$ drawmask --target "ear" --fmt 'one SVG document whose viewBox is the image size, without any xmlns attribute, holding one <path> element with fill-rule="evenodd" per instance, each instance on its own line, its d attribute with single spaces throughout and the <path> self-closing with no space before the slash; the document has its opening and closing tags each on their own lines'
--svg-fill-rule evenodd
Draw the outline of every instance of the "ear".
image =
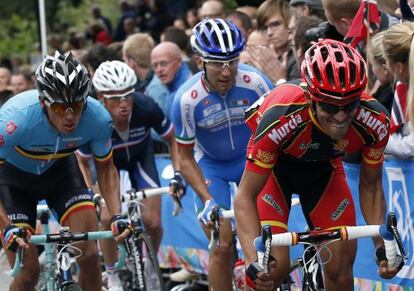
<svg viewBox="0 0 414 291">
<path fill-rule="evenodd" d="M 202 72 L 203 68 L 203 61 L 202 61 L 200 56 L 198 55 L 194 55 L 194 59 L 196 64 L 199 70 L 200 69 Z"/>
<path fill-rule="evenodd" d="M 340 21 L 341 25 L 345 28 L 345 31 L 348 31 L 351 26 L 353 19 L 349 18 L 341 18 Z"/>
<path fill-rule="evenodd" d="M 41 109 L 45 109 L 46 106 L 44 98 L 40 97 L 39 96 L 39 100 L 40 106 L 43 108 Z"/>
</svg>

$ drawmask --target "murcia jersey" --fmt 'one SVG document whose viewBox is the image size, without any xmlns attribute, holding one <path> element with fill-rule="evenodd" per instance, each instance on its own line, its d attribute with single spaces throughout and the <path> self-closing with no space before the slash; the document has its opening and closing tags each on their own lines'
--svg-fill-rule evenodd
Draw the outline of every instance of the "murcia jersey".
<svg viewBox="0 0 414 291">
<path fill-rule="evenodd" d="M 112 127 L 112 122 L 109 114 L 100 102 L 90 97 L 87 98 L 87 103 L 81 117 L 78 127 L 71 134 L 61 134 L 52 126 L 39 103 L 38 91 L 34 90 L 30 90 L 17 95 L 6 102 L 0 110 L 0 156 L 1 162 L 6 162 L 24 171 L 39 175 L 43 173 L 53 165 L 57 159 L 69 156 L 81 146 L 88 143 L 95 158 L 99 160 L 104 160 L 110 158 L 112 151 L 111 135 Z"/>
<path fill-rule="evenodd" d="M 362 95 L 360 104 L 356 111 L 347 134 L 343 139 L 337 141 L 330 138 L 321 127 L 306 97 L 306 91 L 301 87 L 290 84 L 284 84 L 275 89 L 264 96 L 246 112 L 246 122 L 255 134 L 249 144 L 248 163 L 247 167 L 253 171 L 262 172 L 269 172 L 275 165 L 280 155 L 285 155 L 294 159 L 305 161 L 319 161 L 334 160 L 341 157 L 346 153 L 361 151 L 362 155 L 362 162 L 372 166 L 382 166 L 383 154 L 389 135 L 389 117 L 385 108 L 373 98 L 365 94 Z"/>
<path fill-rule="evenodd" d="M 240 63 L 234 87 L 223 96 L 217 92 L 213 92 L 209 90 L 202 76 L 202 72 L 195 75 L 185 82 L 178 91 L 174 99 L 172 111 L 172 118 L 176 132 L 176 138 L 179 144 L 184 145 L 195 145 L 196 152 L 202 155 L 206 155 L 214 160 L 221 161 L 226 161 L 243 156 L 250 133 L 244 122 L 244 111 L 248 108 L 261 96 L 266 92 L 273 87 L 269 79 L 252 67 Z"/>
</svg>

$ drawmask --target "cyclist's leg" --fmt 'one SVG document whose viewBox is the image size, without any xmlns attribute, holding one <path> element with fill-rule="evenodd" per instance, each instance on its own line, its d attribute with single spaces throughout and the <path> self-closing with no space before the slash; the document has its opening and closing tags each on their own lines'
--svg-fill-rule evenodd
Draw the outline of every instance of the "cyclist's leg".
<svg viewBox="0 0 414 291">
<path fill-rule="evenodd" d="M 317 203 L 310 212 L 309 217 L 313 227 L 317 227 L 323 229 L 341 226 L 350 226 L 355 225 L 356 221 L 355 214 L 355 208 L 351 193 L 346 180 L 344 170 L 341 164 L 336 167 L 332 174 L 323 194 L 319 198 Z M 323 261 L 330 261 L 324 267 L 324 274 L 325 286 L 327 290 L 353 290 L 353 274 L 352 269 L 356 253 L 356 241 L 349 241 L 347 242 L 336 242 L 328 245 L 329 251 L 322 250 L 321 254 Z"/>
<path fill-rule="evenodd" d="M 0 206 L 4 209 L 12 223 L 25 228 L 29 229 L 31 233 L 35 233 L 36 223 L 36 211 L 37 199 L 32 199 L 34 194 L 8 185 L 0 185 L 0 199 L 1 203 Z M 39 264 L 36 245 L 29 244 L 29 249 L 25 250 L 24 259 L 23 261 L 24 265 L 20 273 L 12 282 L 10 286 L 10 290 L 33 290 L 39 277 Z M 15 253 L 10 251 L 6 251 L 7 258 L 11 267 L 14 265 Z"/>
<path fill-rule="evenodd" d="M 161 242 L 163 231 L 161 221 L 161 196 L 153 196 L 142 201 L 141 211 L 146 231 L 149 233 L 155 252 L 158 252 L 159 246 Z M 136 166 L 132 174 L 131 181 L 132 185 L 138 190 L 152 188 L 156 188 L 160 186 L 160 183 L 153 155 L 147 155 L 140 160 L 136 162 Z"/>
<path fill-rule="evenodd" d="M 72 231 L 84 232 L 97 230 L 97 220 L 96 211 L 92 201 L 92 198 L 86 187 L 82 176 L 75 159 L 69 156 L 65 161 L 59 162 L 59 168 L 55 169 L 59 174 L 54 191 L 48 193 L 46 199 L 49 207 L 55 211 L 59 220 L 62 225 L 69 226 Z M 101 286 L 102 282 L 96 241 L 77 242 L 76 246 L 82 251 L 82 255 L 77 260 L 80 267 L 79 282 L 83 290 L 101 290 Z"/>
<path fill-rule="evenodd" d="M 215 247 L 211 250 L 210 254 L 208 278 L 209 280 L 209 284 L 212 290 L 232 290 L 232 275 L 233 241 L 231 225 L 229 221 L 223 221 L 220 225 L 220 247 Z M 228 182 L 212 174 L 215 172 L 207 171 L 204 167 L 203 174 L 206 179 L 209 192 L 221 208 L 229 210 L 231 201 L 230 196 L 230 187 Z M 203 208 L 203 204 L 196 194 L 194 193 L 196 208 L 199 213 Z M 211 234 L 209 229 L 201 225 L 205 233 L 209 239 Z"/>
<path fill-rule="evenodd" d="M 271 225 L 272 231 L 273 234 L 286 232 L 290 208 L 290 195 L 285 195 L 282 190 L 282 188 L 276 177 L 272 174 L 269 178 L 265 186 L 257 198 L 257 206 L 261 225 Z M 271 254 L 277 261 L 277 265 L 272 274 L 273 279 L 278 287 L 289 274 L 290 266 L 290 256 L 288 247 L 273 247 Z"/>
</svg>

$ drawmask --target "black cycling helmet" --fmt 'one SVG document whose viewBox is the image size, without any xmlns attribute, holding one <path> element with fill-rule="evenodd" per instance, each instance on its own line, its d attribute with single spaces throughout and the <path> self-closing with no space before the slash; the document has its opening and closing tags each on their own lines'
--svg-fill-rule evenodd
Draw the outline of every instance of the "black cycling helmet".
<svg viewBox="0 0 414 291">
<path fill-rule="evenodd" d="M 45 100 L 51 104 L 55 102 L 69 104 L 86 100 L 91 87 L 90 77 L 86 68 L 73 57 L 71 53 L 64 55 L 56 51 L 55 56 L 46 56 L 42 64 L 36 69 L 36 84 L 41 98 L 45 98 Z"/>
</svg>

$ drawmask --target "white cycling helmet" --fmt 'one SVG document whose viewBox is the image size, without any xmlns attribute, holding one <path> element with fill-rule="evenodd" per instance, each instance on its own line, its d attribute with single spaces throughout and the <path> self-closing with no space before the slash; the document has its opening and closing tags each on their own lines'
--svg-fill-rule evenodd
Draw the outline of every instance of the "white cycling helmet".
<svg viewBox="0 0 414 291">
<path fill-rule="evenodd" d="M 133 87 L 137 82 L 137 78 L 134 71 L 125 63 L 120 61 L 115 60 L 113 61 L 106 61 L 101 64 L 95 72 L 92 82 L 96 90 L 101 92 L 112 91 L 122 91 L 129 88 Z"/>
</svg>

